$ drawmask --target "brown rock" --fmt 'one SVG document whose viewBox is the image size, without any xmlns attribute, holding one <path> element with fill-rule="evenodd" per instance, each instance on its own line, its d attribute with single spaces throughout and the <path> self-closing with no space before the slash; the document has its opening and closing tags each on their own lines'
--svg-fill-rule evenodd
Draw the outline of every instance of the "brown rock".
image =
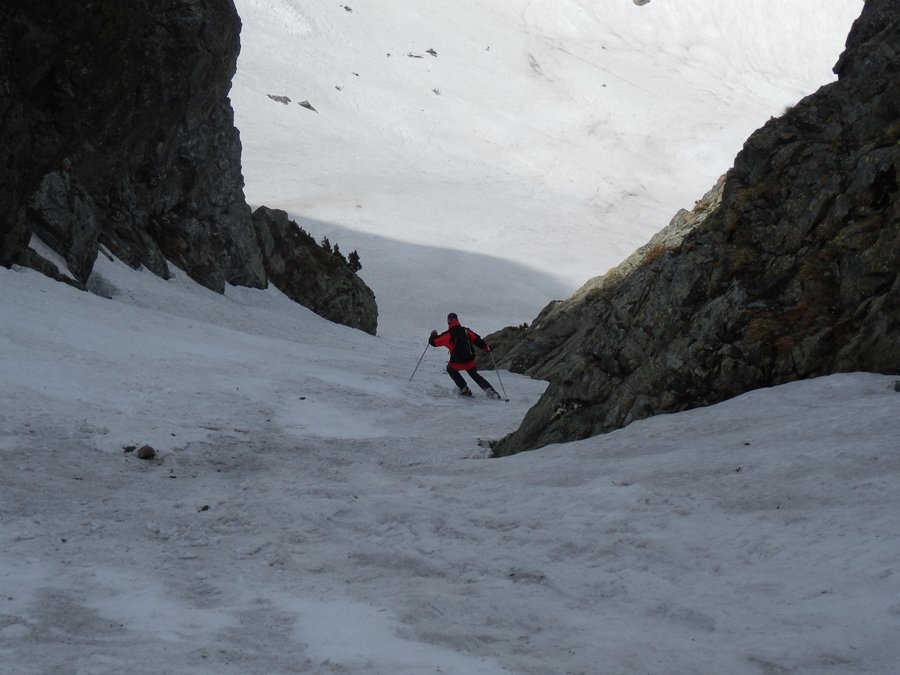
<svg viewBox="0 0 900 675">
<path fill-rule="evenodd" d="M 144 445 L 136 451 L 136 455 L 139 459 L 146 460 L 153 460 L 156 456 L 156 452 L 154 448 L 149 445 Z"/>
</svg>

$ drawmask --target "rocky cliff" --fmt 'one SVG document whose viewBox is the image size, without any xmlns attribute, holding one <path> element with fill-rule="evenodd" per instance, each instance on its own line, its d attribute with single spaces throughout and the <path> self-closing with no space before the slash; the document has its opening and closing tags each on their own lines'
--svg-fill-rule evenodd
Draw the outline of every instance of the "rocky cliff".
<svg viewBox="0 0 900 675">
<path fill-rule="evenodd" d="M 839 80 L 819 90 L 752 135 L 717 189 L 701 200 L 693 213 L 681 213 L 661 235 L 616 270 L 589 283 L 569 300 L 549 305 L 528 328 L 508 329 L 488 338 L 501 365 L 551 381 L 547 391 L 527 415 L 519 429 L 494 445 L 496 456 L 606 432 L 647 416 L 715 403 L 748 390 L 840 371 L 900 372 L 900 203 L 897 184 L 900 171 L 900 0 L 869 0 L 850 34 L 845 51 L 835 68 Z"/>
<path fill-rule="evenodd" d="M 134 267 L 142 265 L 163 277 L 169 277 L 168 261 L 185 270 L 196 281 L 221 293 L 226 283 L 264 288 L 270 276 L 243 191 L 239 138 L 228 96 L 239 50 L 240 21 L 231 0 L 103 0 L 86 4 L 55 0 L 7 0 L 0 11 L 0 264 L 24 263 L 56 276 L 55 268 L 27 247 L 33 233 L 65 259 L 77 285 L 86 285 L 100 244 Z M 355 317 L 333 317 L 344 323 L 355 323 Z M 365 312 L 375 314 L 374 297 Z M 374 328 L 370 315 L 362 323 Z"/>
<path fill-rule="evenodd" d="M 374 293 L 359 278 L 339 251 L 321 246 L 283 211 L 260 207 L 254 212 L 252 217 L 268 274 L 273 284 L 289 297 L 327 319 L 360 329 L 374 335 L 377 327 L 377 309 Z"/>
</svg>

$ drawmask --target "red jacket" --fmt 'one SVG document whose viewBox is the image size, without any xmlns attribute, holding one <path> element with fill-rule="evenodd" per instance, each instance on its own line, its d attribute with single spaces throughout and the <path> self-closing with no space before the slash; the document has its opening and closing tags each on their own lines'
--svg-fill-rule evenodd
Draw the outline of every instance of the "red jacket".
<svg viewBox="0 0 900 675">
<path fill-rule="evenodd" d="M 454 369 L 464 371 L 476 367 L 475 354 L 472 344 L 486 352 L 490 350 L 484 340 L 470 329 L 462 326 L 458 321 L 450 321 L 448 330 L 440 334 L 433 333 L 429 338 L 429 345 L 437 347 L 446 347 L 450 352 L 450 361 L 449 366 Z"/>
</svg>

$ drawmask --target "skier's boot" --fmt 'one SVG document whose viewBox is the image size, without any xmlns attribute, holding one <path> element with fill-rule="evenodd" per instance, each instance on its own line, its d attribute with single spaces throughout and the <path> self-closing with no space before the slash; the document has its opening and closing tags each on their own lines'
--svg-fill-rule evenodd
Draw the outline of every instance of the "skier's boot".
<svg viewBox="0 0 900 675">
<path fill-rule="evenodd" d="M 489 388 L 485 390 L 488 397 L 493 399 L 498 400 L 501 398 L 497 391 L 492 388 Z"/>
<path fill-rule="evenodd" d="M 459 395 L 471 397 L 472 393 L 468 386 L 465 386 L 459 389 Z"/>
</svg>

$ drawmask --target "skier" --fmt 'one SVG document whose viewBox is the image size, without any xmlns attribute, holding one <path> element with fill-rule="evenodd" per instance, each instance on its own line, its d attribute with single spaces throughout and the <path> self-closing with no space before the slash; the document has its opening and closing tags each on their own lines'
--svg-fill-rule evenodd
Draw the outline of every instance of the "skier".
<svg viewBox="0 0 900 675">
<path fill-rule="evenodd" d="M 500 396 L 485 378 L 477 372 L 473 345 L 488 353 L 491 349 L 481 337 L 468 328 L 461 325 L 455 313 L 450 313 L 447 317 L 448 329 L 439 335 L 435 329 L 431 332 L 428 342 L 430 346 L 447 348 L 450 352 L 450 360 L 446 368 L 447 372 L 459 389 L 460 396 L 473 396 L 460 371 L 468 373 L 472 380 L 481 387 L 489 397 L 500 400 Z"/>
</svg>

